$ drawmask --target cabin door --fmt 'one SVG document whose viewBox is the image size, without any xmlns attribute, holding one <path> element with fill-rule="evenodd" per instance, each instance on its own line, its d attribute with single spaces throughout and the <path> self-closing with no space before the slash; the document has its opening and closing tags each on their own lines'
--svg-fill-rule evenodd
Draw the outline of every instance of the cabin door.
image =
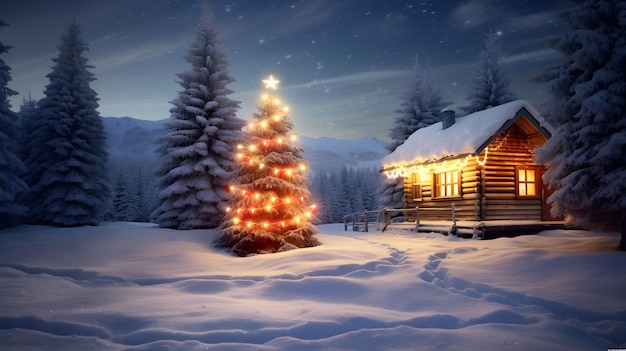
<svg viewBox="0 0 626 351">
<path fill-rule="evenodd" d="M 547 198 L 553 193 L 554 193 L 555 189 L 549 189 L 547 184 L 546 185 L 542 180 L 542 221 L 556 221 L 564 219 L 560 217 L 553 217 L 551 214 L 551 209 L 552 205 L 547 202 Z M 543 176 L 543 171 L 541 175 Z"/>
</svg>

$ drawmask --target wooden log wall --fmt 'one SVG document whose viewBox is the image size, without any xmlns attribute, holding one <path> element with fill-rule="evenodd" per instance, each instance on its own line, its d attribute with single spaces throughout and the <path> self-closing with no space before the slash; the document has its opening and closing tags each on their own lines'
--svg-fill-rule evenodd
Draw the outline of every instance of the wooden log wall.
<svg viewBox="0 0 626 351">
<path fill-rule="evenodd" d="M 417 206 L 421 208 L 434 209 L 438 211 L 426 211 L 421 214 L 422 219 L 441 220 L 450 220 L 451 214 L 451 204 L 454 203 L 456 219 L 461 220 L 478 221 L 480 214 L 480 204 L 481 198 L 479 193 L 481 189 L 480 174 L 479 165 L 473 157 L 467 163 L 461 170 L 461 182 L 460 197 L 441 199 L 433 199 L 433 190 L 432 186 L 434 174 L 431 174 L 422 179 L 422 201 L 413 201 L 415 200 L 407 197 L 406 202 L 407 208 L 413 208 Z M 405 194 L 411 194 L 411 176 L 405 180 Z"/>
<path fill-rule="evenodd" d="M 433 178 L 432 174 L 421 179 L 422 193 L 422 201 L 416 201 L 410 197 L 412 185 L 410 176 L 405 181 L 406 207 L 435 208 L 441 211 L 423 213 L 423 219 L 433 219 L 450 220 L 449 210 L 453 202 L 455 206 L 457 220 L 479 221 L 484 220 L 541 220 L 541 197 L 531 198 L 521 198 L 516 196 L 516 166 L 534 166 L 533 157 L 533 150 L 537 146 L 530 142 L 528 137 L 515 123 L 488 146 L 487 160 L 484 166 L 478 163 L 475 157 L 470 158 L 461 171 L 461 196 L 456 198 L 434 199 L 432 186 Z M 541 190 L 540 177 L 542 173 L 537 173 L 538 180 L 537 189 L 539 196 Z M 482 162 L 485 158 L 485 150 L 478 157 Z"/>
<path fill-rule="evenodd" d="M 536 146 L 529 141 L 528 136 L 515 124 L 489 144 L 489 151 L 487 161 L 482 171 L 483 186 L 482 211 L 482 219 L 487 220 L 541 220 L 541 210 L 542 202 L 541 197 L 524 198 L 516 196 L 516 166 L 535 166 L 533 160 L 533 151 Z M 536 174 L 538 179 L 537 188 L 538 196 L 541 190 L 540 180 L 541 172 Z"/>
</svg>

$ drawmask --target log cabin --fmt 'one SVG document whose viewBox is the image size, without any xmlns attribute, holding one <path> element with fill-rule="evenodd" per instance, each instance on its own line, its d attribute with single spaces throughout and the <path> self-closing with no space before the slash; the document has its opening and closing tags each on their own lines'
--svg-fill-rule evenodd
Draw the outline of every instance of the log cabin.
<svg viewBox="0 0 626 351">
<path fill-rule="evenodd" d="M 479 236 L 486 237 L 489 226 L 493 231 L 511 229 L 513 223 L 519 231 L 519 224 L 560 220 L 551 216 L 550 207 L 546 200 L 551 191 L 541 182 L 545 167 L 534 162 L 534 150 L 545 143 L 555 130 L 527 101 L 518 100 L 455 119 L 453 111 L 446 111 L 442 122 L 417 130 L 401 145 L 383 159 L 382 173 L 391 178 L 402 177 L 404 181 L 405 206 L 409 208 L 432 209 L 430 217 L 436 220 L 439 213 L 448 213 L 453 203 L 456 220 L 481 224 Z"/>
</svg>

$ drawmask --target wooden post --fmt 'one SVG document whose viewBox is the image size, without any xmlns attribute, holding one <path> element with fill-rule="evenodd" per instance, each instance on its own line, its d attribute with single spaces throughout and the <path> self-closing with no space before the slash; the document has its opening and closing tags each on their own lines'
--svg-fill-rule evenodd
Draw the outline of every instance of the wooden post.
<svg viewBox="0 0 626 351">
<path fill-rule="evenodd" d="M 378 218 L 379 220 L 382 224 L 382 228 L 381 230 L 380 225 L 378 230 L 380 230 L 384 232 L 387 227 L 389 223 L 388 218 L 388 211 L 386 207 L 382 209 L 382 210 L 379 214 Z"/>
<path fill-rule="evenodd" d="M 368 232 L 368 220 L 369 214 L 368 216 L 367 212 L 364 212 L 365 222 L 365 232 Z"/>
<path fill-rule="evenodd" d="M 385 210 L 385 224 L 387 225 L 391 224 L 391 212 L 386 209 Z"/>
<path fill-rule="evenodd" d="M 419 210 L 419 206 L 417 206 L 415 207 L 416 215 L 416 232 L 420 231 L 419 230 L 420 220 Z"/>
<path fill-rule="evenodd" d="M 450 232 L 450 234 L 455 235 L 457 235 L 457 230 L 455 214 L 455 207 L 454 203 L 451 204 L 452 226 Z"/>
</svg>

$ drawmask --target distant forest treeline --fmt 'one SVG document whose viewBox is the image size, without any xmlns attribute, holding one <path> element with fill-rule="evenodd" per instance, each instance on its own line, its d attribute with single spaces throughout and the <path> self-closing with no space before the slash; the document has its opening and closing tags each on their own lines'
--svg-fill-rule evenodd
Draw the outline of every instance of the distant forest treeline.
<svg viewBox="0 0 626 351">
<path fill-rule="evenodd" d="M 351 168 L 343 167 L 342 169 L 322 170 L 309 175 L 311 192 L 318 209 L 316 216 L 320 224 L 342 222 L 345 215 L 361 211 L 375 209 L 378 201 L 377 190 L 380 186 L 381 178 L 378 170 L 374 168 Z M 156 159 L 134 160 L 116 158 L 110 160 L 110 180 L 113 187 L 113 197 L 111 205 L 105 217 L 106 221 L 149 222 L 149 217 L 155 207 L 156 184 L 153 172 L 157 163 Z"/>
</svg>

